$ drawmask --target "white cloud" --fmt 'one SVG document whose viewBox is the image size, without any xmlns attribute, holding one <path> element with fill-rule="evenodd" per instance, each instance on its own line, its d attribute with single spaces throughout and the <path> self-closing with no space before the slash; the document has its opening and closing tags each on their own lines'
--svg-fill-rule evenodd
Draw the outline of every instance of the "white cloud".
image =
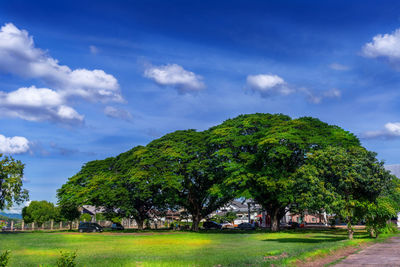
<svg viewBox="0 0 400 267">
<path fill-rule="evenodd" d="M 301 88 L 300 91 L 307 95 L 308 99 L 311 103 L 317 104 L 321 103 L 324 99 L 331 98 L 340 98 L 341 96 L 341 91 L 335 88 L 318 93 L 313 92 L 310 90 L 306 88 Z"/>
<path fill-rule="evenodd" d="M 177 89 L 181 93 L 197 91 L 202 90 L 205 86 L 202 81 L 202 77 L 190 71 L 185 70 L 182 66 L 175 64 L 169 64 L 162 66 L 151 66 L 145 70 L 144 76 L 153 80 L 158 84 L 164 86 L 171 86 Z"/>
<path fill-rule="evenodd" d="M 33 86 L 28 88 L 19 88 L 18 90 L 10 92 L 9 93 L 0 91 L 0 116 L 15 117 L 31 121 L 42 121 L 46 120 L 63 123 L 79 123 L 83 122 L 84 116 L 80 114 L 71 107 L 67 106 L 66 98 L 58 92 L 47 88 L 37 88 Z"/>
<path fill-rule="evenodd" d="M 131 121 L 133 117 L 131 113 L 130 112 L 123 109 L 117 108 L 110 106 L 106 106 L 104 110 L 104 112 L 108 117 L 122 119 L 127 121 Z"/>
<path fill-rule="evenodd" d="M 396 122 L 394 123 L 388 122 L 390 123 L 385 124 L 385 129 L 391 134 L 395 136 L 400 136 L 400 122 Z"/>
<path fill-rule="evenodd" d="M 390 60 L 400 60 L 400 28 L 389 34 L 379 34 L 373 37 L 373 41 L 368 43 L 363 46 L 362 50 L 362 54 L 366 57 L 375 58 L 380 57 L 384 57 Z"/>
<path fill-rule="evenodd" d="M 337 63 L 333 63 L 329 65 L 330 68 L 334 70 L 341 71 L 346 71 L 350 69 L 348 66 Z"/>
<path fill-rule="evenodd" d="M 400 137 L 400 122 L 389 122 L 384 125 L 384 129 L 383 130 L 375 131 L 368 131 L 362 134 L 362 137 L 369 139 L 378 138 L 387 138 L 387 139 Z"/>
<path fill-rule="evenodd" d="M 49 56 L 47 52 L 35 47 L 33 39 L 27 31 L 19 29 L 11 23 L 9 23 L 0 28 L 0 71 L 25 77 L 39 79 L 66 96 L 71 97 L 78 96 L 93 101 L 122 101 L 123 99 L 120 93 L 118 81 L 114 76 L 106 73 L 102 70 L 72 69 L 65 65 L 60 65 L 57 60 Z"/>
<path fill-rule="evenodd" d="M 251 90 L 260 92 L 263 95 L 279 94 L 283 95 L 287 95 L 293 92 L 294 92 L 294 90 L 288 87 L 285 81 L 280 77 L 276 75 L 264 74 L 261 74 L 257 75 L 248 75 L 247 78 L 247 87 Z"/>
<path fill-rule="evenodd" d="M 0 134 L 0 153 L 5 154 L 20 154 L 25 153 L 29 151 L 29 141 L 24 137 L 17 136 L 13 137 L 7 137 L 3 135 Z"/>
<path fill-rule="evenodd" d="M 385 168 L 391 172 L 391 174 L 392 174 L 399 178 L 400 180 L 400 164 L 393 164 L 391 165 L 385 165 Z"/>
</svg>

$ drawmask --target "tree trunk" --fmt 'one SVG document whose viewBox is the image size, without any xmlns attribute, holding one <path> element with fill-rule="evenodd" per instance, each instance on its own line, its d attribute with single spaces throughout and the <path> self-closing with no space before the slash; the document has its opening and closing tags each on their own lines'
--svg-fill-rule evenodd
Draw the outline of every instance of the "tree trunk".
<svg viewBox="0 0 400 267">
<path fill-rule="evenodd" d="M 369 229 L 370 236 L 371 238 L 375 237 L 374 229 L 370 228 L 372 229 Z"/>
<path fill-rule="evenodd" d="M 144 220 L 141 218 L 137 217 L 136 219 L 135 217 L 135 220 L 137 224 L 139 230 L 143 230 L 143 228 Z"/>
<path fill-rule="evenodd" d="M 276 232 L 279 231 L 279 219 L 280 219 L 278 214 L 279 212 L 279 208 L 274 208 L 276 209 L 272 209 L 271 212 L 269 212 L 271 219 L 271 230 L 272 232 Z"/>
<path fill-rule="evenodd" d="M 348 235 L 348 237 L 351 241 L 353 238 L 354 231 L 352 227 L 351 223 L 350 221 L 347 225 Z"/>
<path fill-rule="evenodd" d="M 69 229 L 71 232 L 72 228 L 72 221 L 69 221 Z"/>
<path fill-rule="evenodd" d="M 192 214 L 192 225 L 191 230 L 197 232 L 199 231 L 199 224 L 201 220 L 201 218 L 200 214 Z"/>
</svg>

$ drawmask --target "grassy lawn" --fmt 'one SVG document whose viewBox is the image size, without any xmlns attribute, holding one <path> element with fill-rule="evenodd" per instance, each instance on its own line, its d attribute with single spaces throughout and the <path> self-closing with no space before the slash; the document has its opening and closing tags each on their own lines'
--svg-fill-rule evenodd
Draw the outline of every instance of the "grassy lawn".
<svg viewBox="0 0 400 267">
<path fill-rule="evenodd" d="M 298 230 L 277 233 L 257 232 L 213 232 L 192 233 L 188 232 L 174 232 L 134 234 L 94 233 L 83 234 L 75 233 L 34 233 L 0 234 L 0 251 L 8 249 L 12 251 L 10 266 L 54 266 L 60 250 L 67 251 L 77 251 L 77 260 L 78 266 L 213 266 L 245 266 L 292 265 L 295 260 L 320 255 L 337 248 L 371 241 L 364 232 L 357 232 L 354 241 L 346 241 L 346 233 L 342 230 Z"/>
</svg>

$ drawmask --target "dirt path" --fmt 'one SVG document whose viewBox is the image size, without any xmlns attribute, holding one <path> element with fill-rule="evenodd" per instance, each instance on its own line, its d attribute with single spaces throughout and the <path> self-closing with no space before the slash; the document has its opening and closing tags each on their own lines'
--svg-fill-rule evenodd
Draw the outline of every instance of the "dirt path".
<svg viewBox="0 0 400 267">
<path fill-rule="evenodd" d="M 351 267 L 364 266 L 400 266 L 400 236 L 395 236 L 382 243 L 378 243 L 368 247 L 358 253 L 349 256 L 338 264 L 333 266 L 340 267 L 346 267 L 353 266 Z"/>
</svg>

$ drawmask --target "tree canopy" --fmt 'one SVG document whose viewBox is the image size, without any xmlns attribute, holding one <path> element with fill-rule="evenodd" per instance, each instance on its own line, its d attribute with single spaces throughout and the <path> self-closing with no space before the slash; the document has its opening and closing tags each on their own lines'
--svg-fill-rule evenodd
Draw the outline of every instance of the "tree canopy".
<svg viewBox="0 0 400 267">
<path fill-rule="evenodd" d="M 172 203 L 183 208 L 192 216 L 192 230 L 197 231 L 199 222 L 217 209 L 224 205 L 235 197 L 235 191 L 225 183 L 226 177 L 226 173 L 220 157 L 215 152 L 215 150 L 209 142 L 210 136 L 210 131 L 199 132 L 193 130 L 177 131 L 167 135 L 150 143 L 148 147 L 157 151 L 158 158 L 157 162 L 163 166 L 155 165 L 164 170 L 163 174 L 165 179 L 175 181 L 171 184 L 176 185 L 172 192 L 175 202 Z"/>
<path fill-rule="evenodd" d="M 382 192 L 389 192 L 392 178 L 376 158 L 376 154 L 365 150 L 356 136 L 340 128 L 310 117 L 294 119 L 282 114 L 257 114 L 242 115 L 204 131 L 186 130 L 173 132 L 155 140 L 144 146 L 138 146 L 115 157 L 89 162 L 65 184 L 57 191 L 60 205 L 67 203 L 78 205 L 90 204 L 105 209 L 105 215 L 133 217 L 141 228 L 150 213 L 161 215 L 166 209 L 175 209 L 182 208 L 190 214 L 193 222 L 192 229 L 197 231 L 199 222 L 235 197 L 252 197 L 271 217 L 271 229 L 276 232 L 279 228 L 279 221 L 289 209 L 296 211 L 304 210 L 336 213 L 351 222 L 355 220 L 357 212 L 362 211 L 363 219 L 372 221 L 376 219 L 364 217 L 366 210 L 373 210 L 373 205 L 383 205 Z M 358 201 L 360 208 L 355 209 L 354 201 Z"/>
<path fill-rule="evenodd" d="M 23 178 L 24 164 L 21 163 L 21 161 L 15 160 L 11 157 L 0 154 L 0 210 L 10 208 L 14 204 L 20 204 L 28 200 L 29 197 L 27 189 L 23 189 Z"/>
<path fill-rule="evenodd" d="M 44 201 L 32 201 L 29 205 L 29 206 L 23 208 L 22 213 L 23 218 L 26 223 L 36 222 L 37 223 L 39 227 L 44 223 L 48 221 L 56 218 L 57 214 L 56 208 L 55 208 L 54 204 L 51 203 L 43 200 Z"/>
<path fill-rule="evenodd" d="M 271 217 L 272 224 L 270 228 L 274 231 L 279 230 L 279 222 L 286 212 L 288 207 L 295 201 L 297 191 L 294 176 L 297 170 L 306 162 L 308 153 L 329 146 L 349 147 L 354 146 L 360 146 L 359 140 L 352 134 L 338 127 L 326 124 L 315 118 L 305 117 L 293 120 L 289 117 L 281 114 L 251 114 L 249 115 L 242 115 L 234 119 L 227 120 L 222 124 L 211 129 L 212 143 L 219 148 L 217 152 L 226 157 L 226 165 L 230 172 L 230 181 L 237 184 L 243 191 L 249 193 L 251 197 L 265 209 Z"/>
<path fill-rule="evenodd" d="M 379 205 L 383 207 L 383 197 L 380 201 L 378 198 L 390 190 L 393 179 L 398 179 L 393 176 L 384 168 L 383 163 L 376 159 L 376 154 L 361 147 L 355 147 L 347 148 L 330 146 L 328 147 L 308 154 L 307 164 L 303 165 L 298 173 L 301 178 L 297 188 L 300 192 L 297 203 L 303 203 L 303 208 L 309 209 L 314 207 L 318 207 L 340 216 L 348 225 L 349 238 L 352 238 L 353 232 L 352 226 L 354 223 L 364 219 L 367 214 L 373 212 L 373 208 Z"/>
</svg>

